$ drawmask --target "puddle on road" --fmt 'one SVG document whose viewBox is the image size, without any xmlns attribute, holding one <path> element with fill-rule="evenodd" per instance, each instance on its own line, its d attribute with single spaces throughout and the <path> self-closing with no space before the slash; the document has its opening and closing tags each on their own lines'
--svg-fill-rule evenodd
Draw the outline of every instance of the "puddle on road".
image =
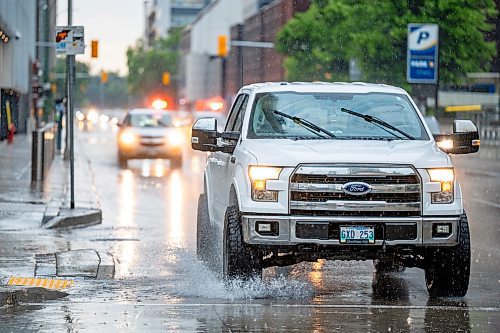
<svg viewBox="0 0 500 333">
<path fill-rule="evenodd" d="M 150 257 L 163 258 L 161 262 L 148 263 L 132 269 L 129 275 L 117 275 L 113 281 L 83 281 L 76 292 L 72 293 L 71 298 L 75 300 L 90 298 L 94 301 L 135 302 L 181 302 L 187 299 L 222 300 L 287 299 L 299 300 L 310 299 L 314 296 L 314 286 L 306 281 L 294 280 L 284 275 L 265 275 L 262 281 L 258 279 L 244 281 L 236 279 L 229 281 L 224 281 L 218 277 L 216 273 L 205 266 L 196 258 L 195 254 L 181 247 L 177 248 L 168 247 L 162 256 L 149 252 Z M 117 272 L 125 273 L 119 266 L 128 264 L 117 258 Z"/>
<path fill-rule="evenodd" d="M 216 273 L 204 266 L 201 262 L 194 258 L 192 254 L 183 249 L 178 249 L 174 253 L 179 259 L 183 266 L 181 275 L 186 278 L 175 277 L 176 282 L 175 291 L 178 297 L 197 298 L 222 299 L 227 300 L 250 299 L 301 299 L 310 298 L 314 292 L 313 288 L 308 282 L 291 280 L 282 275 L 270 277 L 265 276 L 263 280 L 257 279 L 244 280 L 238 279 L 233 279 L 229 281 L 224 281 L 218 277 Z"/>
</svg>

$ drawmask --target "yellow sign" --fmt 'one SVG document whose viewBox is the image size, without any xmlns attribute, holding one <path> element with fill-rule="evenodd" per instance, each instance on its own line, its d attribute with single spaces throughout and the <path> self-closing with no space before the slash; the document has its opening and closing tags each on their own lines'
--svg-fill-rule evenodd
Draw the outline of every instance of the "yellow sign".
<svg viewBox="0 0 500 333">
<path fill-rule="evenodd" d="M 446 106 L 445 108 L 445 112 L 460 112 L 477 111 L 481 111 L 481 105 L 460 105 L 456 106 Z"/>
<path fill-rule="evenodd" d="M 11 113 L 10 102 L 8 101 L 6 101 L 6 108 L 7 118 L 7 122 L 8 128 L 10 128 L 12 121 Z"/>
</svg>

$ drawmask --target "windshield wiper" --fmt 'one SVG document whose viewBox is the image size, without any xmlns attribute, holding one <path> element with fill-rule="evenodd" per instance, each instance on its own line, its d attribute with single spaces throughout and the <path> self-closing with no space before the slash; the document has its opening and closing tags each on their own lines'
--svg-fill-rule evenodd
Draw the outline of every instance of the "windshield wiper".
<svg viewBox="0 0 500 333">
<path fill-rule="evenodd" d="M 415 137 L 407 133 L 384 121 L 379 118 L 369 115 L 367 115 L 350 110 L 345 108 L 341 108 L 340 111 L 343 112 L 359 117 L 370 123 L 376 124 L 386 128 L 388 128 L 401 134 L 407 138 L 411 140 L 415 140 Z"/>
<path fill-rule="evenodd" d="M 283 117 L 291 120 L 295 123 L 301 126 L 318 135 L 321 132 L 327 135 L 331 138 L 337 138 L 334 134 L 327 130 L 303 118 L 289 115 L 276 110 L 273 110 L 274 113 Z"/>
</svg>

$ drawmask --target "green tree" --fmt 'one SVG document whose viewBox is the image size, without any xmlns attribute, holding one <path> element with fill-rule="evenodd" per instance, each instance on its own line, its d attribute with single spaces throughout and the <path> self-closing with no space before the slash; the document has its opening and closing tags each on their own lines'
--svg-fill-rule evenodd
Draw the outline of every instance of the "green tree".
<svg viewBox="0 0 500 333">
<path fill-rule="evenodd" d="M 102 108 L 127 108 L 129 104 L 128 88 L 127 83 L 127 77 L 120 77 L 118 73 L 108 72 L 108 81 L 105 83 L 101 82 L 101 78 L 100 75 L 90 77 L 87 93 L 87 99 L 90 104 L 98 106 Z"/>
<path fill-rule="evenodd" d="M 179 46 L 181 37 L 181 29 L 170 31 L 168 38 L 157 39 L 151 47 L 146 47 L 140 40 L 136 46 L 127 50 L 127 60 L 129 72 L 128 81 L 130 93 L 137 97 L 143 96 L 157 92 L 167 92 L 175 96 L 176 83 L 175 78 L 177 77 L 178 63 L 180 56 Z M 162 76 L 164 72 L 169 72 L 172 79 L 172 81 L 168 87 L 164 87 L 162 83 Z"/>
<path fill-rule="evenodd" d="M 74 104 L 77 106 L 83 106 L 88 102 L 87 97 L 87 92 L 89 81 L 90 76 L 89 71 L 89 65 L 82 62 L 76 61 L 75 73 L 76 73 L 75 85 L 74 94 Z M 56 90 L 55 94 L 56 98 L 61 98 L 66 96 L 66 60 L 63 58 L 58 58 L 54 67 L 55 77 Z"/>
<path fill-rule="evenodd" d="M 407 23 L 437 23 L 440 28 L 439 63 L 440 81 L 451 84 L 463 82 L 467 72 L 482 71 L 487 70 L 490 62 L 495 53 L 495 43 L 484 41 L 484 32 L 489 31 L 493 28 L 486 20 L 496 15 L 495 0 L 376 0 L 372 1 L 358 0 L 315 0 L 306 12 L 299 14 L 285 25 L 277 35 L 277 50 L 286 56 L 285 65 L 290 80 L 315 80 L 332 81 L 348 79 L 349 61 L 355 59 L 362 72 L 362 79 L 367 81 L 406 85 L 406 67 Z"/>
</svg>

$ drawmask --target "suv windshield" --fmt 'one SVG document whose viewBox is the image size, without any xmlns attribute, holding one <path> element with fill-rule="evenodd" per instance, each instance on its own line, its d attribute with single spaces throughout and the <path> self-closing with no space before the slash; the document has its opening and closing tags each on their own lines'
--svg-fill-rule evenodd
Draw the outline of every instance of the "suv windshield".
<svg viewBox="0 0 500 333">
<path fill-rule="evenodd" d="M 253 105 L 249 126 L 249 138 L 331 139 L 343 139 L 392 140 L 405 139 L 428 140 L 429 138 L 419 117 L 407 97 L 401 94 L 375 93 L 322 93 L 274 92 L 258 94 Z M 405 133 L 408 137 L 403 136 L 399 132 L 345 111 L 345 109 L 354 111 L 359 114 L 375 118 L 392 126 Z M 334 135 L 323 135 L 316 133 L 302 123 L 298 119 L 309 123 Z"/>
<path fill-rule="evenodd" d="M 135 127 L 167 127 L 172 126 L 172 120 L 170 115 L 165 113 L 142 113 L 140 114 L 131 114 L 129 122 L 130 122 L 130 126 Z"/>
</svg>

